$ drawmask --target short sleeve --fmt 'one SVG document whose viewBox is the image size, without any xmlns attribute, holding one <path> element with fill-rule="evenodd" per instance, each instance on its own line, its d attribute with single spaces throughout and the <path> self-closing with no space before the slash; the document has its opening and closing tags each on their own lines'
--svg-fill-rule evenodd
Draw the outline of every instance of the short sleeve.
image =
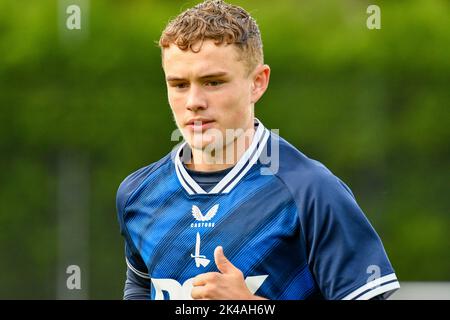
<svg viewBox="0 0 450 320">
<path fill-rule="evenodd" d="M 307 189 L 306 196 L 302 200 L 304 204 L 300 219 L 306 241 L 309 265 L 318 286 L 326 299 L 370 299 L 379 295 L 386 297 L 400 287 L 393 269 L 380 239 L 376 232 L 358 205 L 349 188 L 340 180 L 331 174 L 321 176 Z"/>
<path fill-rule="evenodd" d="M 138 252 L 135 252 L 132 247 L 128 244 L 128 241 L 125 241 L 125 251 L 126 263 L 129 269 L 133 271 L 134 273 L 142 278 L 146 279 L 150 279 L 147 267 L 145 263 Z"/>
<path fill-rule="evenodd" d="M 117 216 L 120 228 L 120 232 L 124 239 L 125 245 L 125 258 L 127 266 L 131 270 L 137 275 L 145 279 L 150 279 L 147 267 L 140 254 L 133 242 L 130 236 L 124 219 L 126 210 L 126 205 L 129 198 L 133 192 L 142 180 L 143 168 L 129 176 L 122 182 L 117 191 L 116 202 Z"/>
</svg>

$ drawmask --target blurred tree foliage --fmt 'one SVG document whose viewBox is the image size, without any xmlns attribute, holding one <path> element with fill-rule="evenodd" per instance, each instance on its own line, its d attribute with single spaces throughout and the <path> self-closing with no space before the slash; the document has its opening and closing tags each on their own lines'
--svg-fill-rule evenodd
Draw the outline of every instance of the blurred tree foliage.
<svg viewBox="0 0 450 320">
<path fill-rule="evenodd" d="M 375 1 L 381 8 L 381 30 L 368 30 L 366 25 L 368 1 L 344 0 L 311 1 L 287 0 L 278 1 L 233 1 L 244 7 L 258 20 L 263 36 L 266 63 L 273 69 L 268 91 L 256 107 L 256 114 L 268 128 L 280 128 L 280 134 L 309 156 L 322 162 L 351 186 L 360 205 L 380 235 L 400 280 L 429 281 L 450 280 L 449 199 L 445 194 L 449 191 L 450 23 L 450 4 L 447 0 Z M 62 13 L 56 0 L 0 1 L 0 161 L 1 169 L 0 202 L 0 298 L 56 298 L 57 252 L 57 166 L 59 155 L 70 152 L 89 158 L 90 195 L 89 250 L 89 297 L 104 299 L 121 299 L 125 268 L 122 242 L 116 221 L 115 196 L 118 185 L 129 173 L 164 156 L 175 145 L 169 138 L 174 126 L 167 100 L 159 50 L 154 44 L 168 20 L 195 3 L 182 1 L 90 1 L 88 24 L 81 39 L 65 35 L 60 22 Z"/>
</svg>

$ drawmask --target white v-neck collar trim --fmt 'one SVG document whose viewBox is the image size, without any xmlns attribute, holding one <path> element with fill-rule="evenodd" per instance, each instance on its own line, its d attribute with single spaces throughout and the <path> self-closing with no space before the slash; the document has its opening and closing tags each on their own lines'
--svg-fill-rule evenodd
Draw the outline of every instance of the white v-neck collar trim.
<svg viewBox="0 0 450 320">
<path fill-rule="evenodd" d="M 188 173 L 180 159 L 182 150 L 186 146 L 187 142 L 182 143 L 182 144 L 177 151 L 175 157 L 175 168 L 178 179 L 182 186 L 190 195 L 197 194 L 210 194 L 229 193 L 233 188 L 244 176 L 258 159 L 268 140 L 270 133 L 256 117 L 254 121 L 258 124 L 251 144 L 233 168 L 214 188 L 207 192 L 201 188 L 193 178 Z"/>
</svg>

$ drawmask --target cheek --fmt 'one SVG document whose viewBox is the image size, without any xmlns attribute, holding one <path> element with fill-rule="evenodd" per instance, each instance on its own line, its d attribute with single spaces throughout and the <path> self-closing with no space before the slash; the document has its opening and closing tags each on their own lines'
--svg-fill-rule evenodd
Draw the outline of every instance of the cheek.
<svg viewBox="0 0 450 320">
<path fill-rule="evenodd" d="M 234 92 L 238 94 L 233 95 L 235 102 L 235 104 L 240 106 L 241 108 L 245 106 L 246 108 L 250 103 L 251 105 L 251 91 L 248 83 L 246 82 L 242 82 L 235 88 Z"/>
<path fill-rule="evenodd" d="M 229 105 L 232 111 L 230 114 L 231 115 L 235 118 L 237 117 L 241 117 L 249 112 L 251 101 L 251 97 L 249 91 L 241 89 L 239 90 L 234 91 L 234 93 L 229 95 L 230 99 L 229 101 Z"/>
<path fill-rule="evenodd" d="M 234 128 L 239 128 L 243 126 L 243 124 L 247 123 L 250 113 L 250 108 L 248 103 L 242 98 L 233 99 L 233 101 L 229 100 L 230 104 L 227 105 L 226 111 L 222 113 L 222 119 L 221 123 L 223 127 L 231 129 Z"/>
<path fill-rule="evenodd" d="M 168 101 L 171 108 L 173 112 L 174 113 L 176 114 L 181 112 L 182 109 L 183 111 L 184 102 L 182 98 L 178 96 L 174 95 L 172 95 L 169 93 L 168 97 Z"/>
</svg>

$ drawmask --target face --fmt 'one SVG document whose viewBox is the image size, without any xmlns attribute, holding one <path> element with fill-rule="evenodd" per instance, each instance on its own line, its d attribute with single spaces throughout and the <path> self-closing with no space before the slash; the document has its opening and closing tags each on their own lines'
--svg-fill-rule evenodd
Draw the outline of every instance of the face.
<svg viewBox="0 0 450 320">
<path fill-rule="evenodd" d="M 163 67 L 165 72 L 169 103 L 177 125 L 185 139 L 192 149 L 203 150 L 207 145 L 218 143 L 217 135 L 221 133 L 223 138 L 220 143 L 227 144 L 232 143 L 226 139 L 226 129 L 241 129 L 245 130 L 253 128 L 254 113 L 253 112 L 254 104 L 261 96 L 267 86 L 269 71 L 268 66 L 264 65 L 258 66 L 249 76 L 245 63 L 239 59 L 239 49 L 234 45 L 215 45 L 213 41 L 208 40 L 203 43 L 200 51 L 195 53 L 191 50 L 182 51 L 175 45 L 171 45 L 163 51 Z"/>
</svg>

